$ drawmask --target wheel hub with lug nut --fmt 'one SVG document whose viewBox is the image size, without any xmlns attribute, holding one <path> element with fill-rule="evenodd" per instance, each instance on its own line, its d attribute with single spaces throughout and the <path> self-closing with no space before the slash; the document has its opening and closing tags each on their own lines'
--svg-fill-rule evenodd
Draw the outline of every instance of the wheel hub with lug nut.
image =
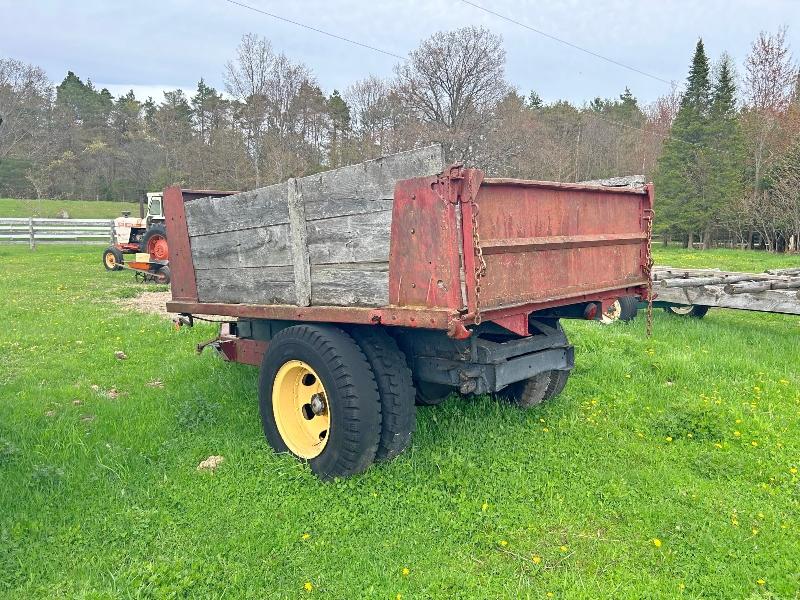
<svg viewBox="0 0 800 600">
<path fill-rule="evenodd" d="M 310 459 L 317 457 L 324 449 L 330 436 L 331 419 L 325 389 L 315 370 L 302 360 L 289 360 L 281 366 L 275 376 L 272 391 L 272 407 L 278 431 L 289 450 L 301 458 Z"/>
</svg>

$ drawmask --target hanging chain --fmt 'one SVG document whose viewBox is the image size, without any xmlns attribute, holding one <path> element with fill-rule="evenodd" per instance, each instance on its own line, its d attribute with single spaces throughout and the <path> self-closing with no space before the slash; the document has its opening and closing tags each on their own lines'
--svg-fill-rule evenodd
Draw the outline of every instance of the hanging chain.
<svg viewBox="0 0 800 600">
<path fill-rule="evenodd" d="M 476 326 L 481 324 L 482 319 L 480 310 L 481 278 L 485 275 L 487 266 L 482 250 L 480 236 L 478 230 L 478 223 L 477 219 L 479 210 L 478 204 L 473 200 L 471 201 L 472 207 L 472 234 L 474 250 L 476 261 L 474 276 L 475 276 L 475 313 L 474 322 Z"/>
<path fill-rule="evenodd" d="M 647 223 L 646 228 L 647 237 L 646 244 L 646 254 L 644 267 L 644 271 L 647 276 L 647 304 L 646 333 L 648 338 L 652 337 L 653 323 L 653 288 L 652 269 L 653 265 L 652 250 L 652 233 L 654 217 L 654 211 L 651 209 L 647 209 L 645 218 Z"/>
</svg>

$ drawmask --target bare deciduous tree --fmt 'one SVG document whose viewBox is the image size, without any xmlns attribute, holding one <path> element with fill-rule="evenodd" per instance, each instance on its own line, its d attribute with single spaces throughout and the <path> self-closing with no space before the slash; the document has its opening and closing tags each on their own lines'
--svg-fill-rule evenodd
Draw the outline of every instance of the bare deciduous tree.
<svg viewBox="0 0 800 600">
<path fill-rule="evenodd" d="M 396 92 L 406 108 L 421 121 L 436 126 L 449 136 L 457 154 L 467 155 L 479 126 L 509 91 L 504 75 L 505 55 L 501 37 L 484 28 L 467 27 L 453 31 L 436 33 L 411 52 L 409 61 L 396 67 Z"/>
<path fill-rule="evenodd" d="M 37 131 L 44 125 L 52 95 L 52 87 L 43 69 L 14 59 L 0 59 L 0 157 L 8 156 L 16 146 L 26 140 L 30 141 L 34 139 Z"/>
</svg>

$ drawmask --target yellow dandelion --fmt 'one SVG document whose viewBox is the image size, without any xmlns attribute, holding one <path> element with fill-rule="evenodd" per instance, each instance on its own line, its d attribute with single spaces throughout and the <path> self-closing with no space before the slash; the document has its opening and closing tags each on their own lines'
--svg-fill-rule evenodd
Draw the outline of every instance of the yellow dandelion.
<svg viewBox="0 0 800 600">
<path fill-rule="evenodd" d="M 489 506 L 489 504 L 485 502 L 484 502 L 481 507 L 481 509 L 484 513 L 485 512 L 488 510 Z"/>
<path fill-rule="evenodd" d="M 742 423 L 742 419 L 741 418 L 737 418 L 735 422 L 737 423 L 735 424 L 740 424 Z"/>
<path fill-rule="evenodd" d="M 681 582 L 680 584 L 679 582 L 679 588 L 680 590 L 684 590 L 685 588 L 685 584 Z"/>
<path fill-rule="evenodd" d="M 312 591 L 313 589 L 313 584 L 310 582 L 306 582 L 303 587 L 308 592 Z"/>
<path fill-rule="evenodd" d="M 404 567 L 402 570 L 402 574 L 403 576 L 407 576 L 410 574 L 410 570 L 408 567 Z"/>
<path fill-rule="evenodd" d="M 309 533 L 305 532 L 307 533 L 303 533 L 302 538 L 303 540 L 307 540 L 311 537 Z"/>
<path fill-rule="evenodd" d="M 751 446 L 755 447 L 758 446 L 758 442 L 756 440 L 752 440 L 754 441 L 751 441 Z"/>
<path fill-rule="evenodd" d="M 533 555 L 532 557 L 532 561 L 533 563 L 538 565 L 539 564 L 543 561 L 542 560 L 541 556 L 537 555 Z"/>
<path fill-rule="evenodd" d="M 645 437 L 643 436 L 645 435 L 641 432 L 637 432 L 637 436 L 641 438 Z"/>
<path fill-rule="evenodd" d="M 660 548 L 662 545 L 662 541 L 658 538 L 653 538 L 652 541 L 655 547 Z"/>
<path fill-rule="evenodd" d="M 789 470 L 790 474 L 795 475 L 798 473 L 798 469 L 795 467 L 791 467 Z"/>
<path fill-rule="evenodd" d="M 566 545 L 561 545 L 559 549 L 562 552 L 567 552 L 568 548 Z"/>
<path fill-rule="evenodd" d="M 715 443 L 714 446 L 718 449 L 722 449 L 722 447 L 723 447 L 721 443 Z"/>
<path fill-rule="evenodd" d="M 549 428 L 545 427 L 543 429 L 544 432 L 549 432 Z"/>
<path fill-rule="evenodd" d="M 760 531 L 756 528 L 752 528 L 752 533 L 753 535 L 757 535 L 759 532 Z"/>
<path fill-rule="evenodd" d="M 546 597 L 551 598 L 554 596 L 553 592 L 547 592 L 546 595 Z"/>
<path fill-rule="evenodd" d="M 506 540 L 502 540 L 499 542 L 501 547 L 505 547 L 508 546 L 508 542 Z"/>
<path fill-rule="evenodd" d="M 668 436 L 665 438 L 667 442 L 672 442 L 673 440 L 674 439 L 670 436 Z"/>
<path fill-rule="evenodd" d="M 402 594 L 398 593 L 396 596 L 396 600 L 402 600 Z"/>
<path fill-rule="evenodd" d="M 732 519 L 732 525 L 738 527 L 739 523 L 737 519 L 733 518 L 735 519 Z"/>
<path fill-rule="evenodd" d="M 739 437 L 741 436 L 741 432 L 737 430 L 738 431 L 734 431 L 734 435 L 735 437 Z"/>
<path fill-rule="evenodd" d="M 762 586 L 766 584 L 765 580 L 760 578 L 760 579 L 757 580 L 757 584 Z"/>
</svg>

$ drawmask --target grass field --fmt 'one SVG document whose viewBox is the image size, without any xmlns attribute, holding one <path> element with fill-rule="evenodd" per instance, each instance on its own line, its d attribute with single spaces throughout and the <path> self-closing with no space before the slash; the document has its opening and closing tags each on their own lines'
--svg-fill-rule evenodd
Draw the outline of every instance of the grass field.
<svg viewBox="0 0 800 600">
<path fill-rule="evenodd" d="M 0 595 L 10 598 L 62 597 L 75 598 L 695 598 L 796 597 L 800 591 L 800 365 L 800 318 L 714 310 L 698 322 L 656 312 L 654 338 L 644 337 L 644 320 L 607 327 L 585 322 L 566 322 L 578 364 L 563 395 L 528 413 L 490 400 L 451 398 L 439 407 L 420 408 L 413 448 L 399 458 L 352 479 L 323 484 L 296 460 L 270 452 L 260 430 L 256 398 L 256 368 L 224 363 L 211 353 L 196 356 L 194 346 L 216 334 L 210 324 L 179 330 L 160 317 L 120 312 L 113 299 L 137 293 L 131 273 L 104 273 L 97 249 L 43 246 L 34 251 L 0 246 L 0 297 L 4 298 L 0 339 Z M 656 249 L 658 263 L 756 270 L 799 263 L 797 258 L 731 251 L 700 253 Z M 226 459 L 214 474 L 197 472 L 197 463 L 215 453 Z M 113 357 L 121 349 L 128 360 Z"/>
<path fill-rule="evenodd" d="M 80 219 L 99 218 L 98 219 L 114 218 L 120 215 L 122 211 L 130 211 L 133 216 L 139 216 L 139 203 L 100 201 L 68 200 L 37 200 L 0 198 L 0 217 L 21 218 L 33 217 L 48 218 L 56 218 L 65 209 L 71 218 Z"/>
</svg>

